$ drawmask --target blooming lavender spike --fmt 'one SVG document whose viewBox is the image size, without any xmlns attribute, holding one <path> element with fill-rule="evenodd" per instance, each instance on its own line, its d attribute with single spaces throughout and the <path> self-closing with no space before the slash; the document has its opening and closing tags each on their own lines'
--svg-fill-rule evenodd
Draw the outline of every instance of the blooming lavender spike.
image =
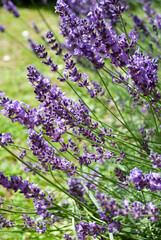
<svg viewBox="0 0 161 240">
<path fill-rule="evenodd" d="M 78 239 L 86 239 L 86 236 L 92 236 L 94 238 L 98 236 L 100 236 L 106 232 L 107 230 L 106 226 L 104 225 L 101 226 L 101 225 L 94 223 L 96 222 L 91 222 L 87 223 L 82 221 L 78 224 L 76 224 L 75 228 L 76 230 Z"/>
<path fill-rule="evenodd" d="M 141 53 L 139 47 L 135 52 L 129 59 L 128 65 L 127 66 L 130 70 L 129 75 L 132 79 L 134 84 L 137 88 L 137 90 L 139 93 L 143 93 L 144 96 L 149 95 L 151 95 L 150 94 L 156 86 L 159 79 L 158 78 L 157 73 L 158 67 L 157 60 L 153 58 L 153 59 L 145 55 L 144 56 L 142 52 Z"/>
<path fill-rule="evenodd" d="M 49 171 L 48 167 L 50 163 L 52 170 L 56 169 L 64 171 L 67 173 L 67 176 L 70 176 L 74 174 L 76 170 L 76 166 L 65 159 L 60 158 L 55 149 L 49 145 L 47 141 L 45 141 L 42 134 L 37 134 L 34 130 L 30 130 L 29 133 L 28 142 L 30 151 L 37 157 L 41 165 L 45 170 L 45 171 Z"/>
<path fill-rule="evenodd" d="M 29 106 L 22 102 L 20 102 L 16 100 L 13 101 L 8 98 L 5 97 L 5 93 L 2 93 L 0 90 L 0 105 L 2 108 L 2 110 L 0 112 L 2 113 L 10 119 L 11 119 L 12 122 L 19 122 L 20 124 L 24 124 L 28 129 L 31 128 L 33 128 L 36 124 L 36 126 L 40 125 L 40 121 L 41 117 L 40 113 L 38 112 L 36 108 L 31 109 L 30 106 Z"/>
<path fill-rule="evenodd" d="M 54 222 L 54 218 L 52 217 L 51 216 L 50 221 L 46 222 L 48 221 L 42 221 L 35 218 L 34 219 L 29 216 L 25 215 L 27 214 L 22 214 L 22 219 L 24 223 L 24 227 L 27 229 L 35 229 L 37 233 L 38 232 L 40 234 L 42 234 L 46 232 L 47 231 L 47 227 L 48 225 L 52 225 Z"/>
<path fill-rule="evenodd" d="M 8 229 L 14 226 L 15 224 L 15 222 L 11 220 L 7 221 L 0 213 L 0 229 L 7 228 Z"/>
<path fill-rule="evenodd" d="M 19 158 L 23 159 L 26 155 L 26 149 L 24 149 L 20 152 L 19 157 Z"/>
<path fill-rule="evenodd" d="M 108 219 L 107 216 L 109 215 L 110 217 L 115 216 L 119 216 L 117 215 L 122 214 L 122 212 L 119 206 L 118 202 L 116 202 L 113 198 L 109 198 L 104 194 L 102 194 L 98 191 L 97 191 L 95 196 L 97 200 L 100 204 L 100 207 L 104 208 L 102 209 L 104 210 L 100 209 L 98 211 L 100 214 L 103 210 L 105 215 L 106 220 Z M 103 220 L 105 220 L 104 218 Z"/>
<path fill-rule="evenodd" d="M 5 146 L 6 146 L 11 143 L 13 143 L 13 136 L 12 138 L 11 133 L 0 133 L 0 144 L 4 145 Z"/>
<path fill-rule="evenodd" d="M 136 201 L 132 203 L 130 207 L 130 214 L 135 218 L 133 219 L 143 218 L 142 214 L 143 215 L 146 214 L 146 207 L 141 204 L 143 203 Z"/>
<path fill-rule="evenodd" d="M 15 193 L 16 192 L 19 190 L 20 193 L 24 194 L 24 195 L 27 199 L 32 198 L 33 200 L 35 209 L 37 214 L 41 216 L 43 219 L 44 220 L 49 218 L 53 215 L 48 211 L 48 207 L 49 207 L 53 206 L 52 202 L 54 201 L 54 198 L 52 194 L 48 192 L 46 194 L 39 189 L 35 184 L 31 183 L 30 184 L 27 180 L 23 181 L 21 175 L 20 177 L 14 176 L 10 176 L 10 181 L 9 178 L 4 176 L 3 172 L 0 172 L 0 185 L 7 189 L 13 189 Z"/>
<path fill-rule="evenodd" d="M 126 51 L 128 47 L 127 40 L 124 33 L 122 36 L 117 37 L 116 33 L 108 27 L 104 18 L 104 5 L 96 5 L 96 7 L 90 11 L 86 17 L 82 19 L 78 18 L 75 14 L 71 14 L 70 10 L 68 5 L 67 5 L 62 1 L 58 1 L 57 4 L 56 11 L 59 12 L 61 19 L 61 27 L 60 27 L 62 35 L 65 37 L 69 46 L 74 48 L 74 55 L 82 56 L 86 56 L 89 61 L 92 62 L 95 68 L 99 69 L 103 68 L 104 64 L 104 59 L 111 57 L 111 62 L 117 66 L 121 66 L 121 67 L 126 65 L 128 61 L 128 51 Z M 115 3 L 110 1 L 109 3 L 115 5 Z M 103 4 L 103 1 L 100 2 Z"/>
<path fill-rule="evenodd" d="M 128 182 L 127 184 L 128 180 L 128 179 L 124 173 L 118 168 L 117 167 L 114 171 L 119 180 L 124 186 L 128 186 Z"/>
<path fill-rule="evenodd" d="M 46 38 L 50 39 L 53 38 L 54 35 L 53 32 L 49 31 L 46 33 Z"/>
<path fill-rule="evenodd" d="M 161 155 L 158 155 L 158 153 L 155 153 L 151 152 L 150 155 L 151 162 L 153 163 L 153 168 L 158 168 L 156 167 L 161 168 Z"/>
<path fill-rule="evenodd" d="M 12 1 L 8 0 L 2 0 L 3 5 L 4 9 L 5 9 L 9 12 L 13 14 L 17 19 L 20 15 L 18 11 L 16 6 L 14 5 Z"/>
</svg>

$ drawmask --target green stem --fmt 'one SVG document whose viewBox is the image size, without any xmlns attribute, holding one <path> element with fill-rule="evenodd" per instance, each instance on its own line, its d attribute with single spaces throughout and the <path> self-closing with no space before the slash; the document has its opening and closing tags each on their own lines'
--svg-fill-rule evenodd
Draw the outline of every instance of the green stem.
<svg viewBox="0 0 161 240">
<path fill-rule="evenodd" d="M 161 142 L 160 135 L 157 123 L 155 117 L 153 107 L 151 103 L 151 101 L 149 101 L 150 107 L 152 113 L 153 119 L 156 129 L 156 131 L 158 135 L 158 137 L 160 140 Z"/>
<path fill-rule="evenodd" d="M 1 208 L 0 207 L 0 211 L 9 212 L 9 213 L 18 214 L 36 214 L 36 212 L 21 212 L 13 211 Z"/>
<path fill-rule="evenodd" d="M 97 72 L 103 84 L 106 89 L 106 90 L 110 96 L 117 110 L 124 122 L 124 125 L 128 130 L 134 138 L 136 141 L 136 137 L 135 136 L 129 128 L 121 112 L 118 107 L 118 106 L 115 101 L 112 95 L 107 87 L 107 86 L 104 81 L 102 77 L 99 73 L 97 70 Z M 109 109 L 108 107 L 107 109 Z M 121 122 L 122 124 L 122 121 Z"/>
<path fill-rule="evenodd" d="M 121 14 L 120 13 L 120 18 L 124 31 L 125 34 L 128 42 L 130 45 L 130 42 L 128 34 L 125 26 L 124 21 Z"/>
<path fill-rule="evenodd" d="M 66 191 L 60 187 L 58 186 L 50 180 L 43 175 L 30 165 L 26 163 L 26 162 L 21 159 L 7 148 L 4 145 L 0 144 L 2 147 L 16 159 L 25 165 L 33 171 L 39 176 L 49 183 L 56 188 L 71 198 L 72 198 L 78 203 L 89 210 L 90 211 L 94 214 L 96 214 L 96 212 L 86 205 L 70 194 Z"/>
<path fill-rule="evenodd" d="M 31 0 L 31 2 L 35 7 L 37 10 L 39 15 L 45 24 L 48 29 L 49 30 L 53 32 L 56 40 L 59 44 L 59 41 L 56 36 L 54 32 L 51 28 L 44 16 L 40 10 L 40 9 L 35 2 L 35 0 Z"/>
</svg>

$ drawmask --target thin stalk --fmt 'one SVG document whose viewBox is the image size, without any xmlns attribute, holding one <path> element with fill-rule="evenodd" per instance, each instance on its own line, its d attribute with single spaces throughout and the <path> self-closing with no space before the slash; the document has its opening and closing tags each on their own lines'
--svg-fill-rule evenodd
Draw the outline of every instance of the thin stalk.
<svg viewBox="0 0 161 240">
<path fill-rule="evenodd" d="M 97 70 L 97 72 L 103 84 L 106 89 L 106 90 L 110 96 L 112 100 L 113 101 L 115 106 L 117 110 L 124 122 L 124 125 L 135 139 L 136 140 L 135 136 L 131 131 L 128 126 L 121 112 L 118 107 L 118 106 L 115 101 L 108 88 L 107 87 L 107 86 L 104 81 L 102 77 L 99 73 Z"/>
<path fill-rule="evenodd" d="M 159 130 L 155 117 L 153 107 L 150 101 L 149 100 L 150 108 L 152 113 L 153 119 L 156 129 L 156 131 L 158 135 L 158 137 L 160 140 L 161 142 Z"/>
<path fill-rule="evenodd" d="M 21 41 L 18 40 L 20 39 L 18 39 L 11 34 L 6 31 L 5 32 L 12 40 L 18 44 L 23 48 L 31 52 Z"/>
<path fill-rule="evenodd" d="M 60 187 L 58 186 L 49 179 L 47 178 L 39 172 L 35 168 L 31 167 L 32 166 L 28 164 L 20 158 L 15 154 L 12 152 L 10 150 L 0 143 L 1 148 L 2 147 L 16 159 L 25 165 L 32 170 L 39 176 L 49 183 L 56 188 L 65 194 L 72 198 L 81 205 L 86 208 L 93 213 L 96 214 L 96 212 L 91 209 L 86 205 L 70 194 L 66 191 Z"/>
<path fill-rule="evenodd" d="M 82 139 L 89 142 L 96 144 L 105 148 L 109 150 L 114 151 L 118 153 L 120 153 L 120 151 L 114 148 L 110 147 L 108 147 L 102 144 L 89 139 L 76 135 L 73 134 L 69 132 L 67 133 L 78 139 Z M 137 156 L 134 156 L 128 153 L 126 153 L 127 155 L 133 157 L 134 159 L 134 157 L 138 159 L 144 160 L 145 162 L 145 159 Z"/>
<path fill-rule="evenodd" d="M 35 7 L 37 10 L 39 15 L 45 24 L 48 29 L 49 30 L 53 32 L 56 40 L 57 40 L 58 44 L 59 42 L 59 41 L 56 36 L 54 32 L 48 23 L 44 16 L 40 10 L 40 9 L 35 2 L 35 0 L 31 0 L 31 2 Z"/>
<path fill-rule="evenodd" d="M 0 207 L 0 211 L 2 211 L 15 214 L 36 214 L 36 212 L 21 212 L 13 211 L 1 208 Z"/>
<path fill-rule="evenodd" d="M 98 119 L 94 112 L 92 111 L 82 98 L 73 87 L 69 82 L 70 81 L 66 81 L 67 83 L 74 92 L 78 97 L 84 104 L 93 115 L 97 120 L 98 122 Z M 60 76 L 63 77 L 58 71 L 57 71 Z M 103 123 L 100 124 L 103 126 Z"/>
<path fill-rule="evenodd" d="M 124 21 L 121 14 L 120 13 L 120 18 L 122 26 L 123 26 L 124 32 L 126 36 L 128 42 L 130 45 L 130 42 L 128 34 L 125 26 Z"/>
<path fill-rule="evenodd" d="M 133 137 L 137 143 L 138 141 L 140 145 L 140 143 L 138 140 L 137 142 L 137 138 L 135 136 L 126 124 L 119 119 L 105 104 L 98 98 L 96 96 L 96 98 L 109 112 L 123 125 L 129 132 Z M 139 147 L 138 145 L 137 147 Z"/>
</svg>

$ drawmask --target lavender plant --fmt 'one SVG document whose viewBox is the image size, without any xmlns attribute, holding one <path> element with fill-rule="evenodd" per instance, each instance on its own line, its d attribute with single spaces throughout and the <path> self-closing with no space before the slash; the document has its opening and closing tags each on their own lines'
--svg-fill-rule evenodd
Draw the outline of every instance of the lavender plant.
<svg viewBox="0 0 161 240">
<path fill-rule="evenodd" d="M 161 164 L 161 122 L 160 82 L 159 35 L 160 26 L 159 21 L 160 15 L 152 7 L 148 1 L 142 3 L 146 18 L 150 18 L 150 24 L 156 23 L 149 31 L 149 24 L 140 19 L 139 16 L 127 17 L 131 11 L 131 1 L 108 0 L 94 1 L 88 0 L 80 2 L 74 1 L 58 0 L 55 10 L 60 16 L 60 30 L 65 40 L 65 44 L 58 42 L 53 32 L 49 29 L 43 38 L 44 44 L 38 44 L 27 38 L 38 60 L 53 73 L 53 78 L 70 88 L 71 95 L 67 96 L 56 84 L 52 84 L 52 80 L 45 77 L 32 63 L 27 68 L 27 78 L 33 89 L 37 102 L 37 107 L 32 107 L 26 103 L 10 99 L 4 92 L 0 91 L 0 101 L 1 113 L 9 119 L 13 125 L 16 122 L 23 126 L 28 136 L 26 140 L 28 145 L 23 146 L 17 145 L 12 134 L 8 132 L 0 133 L 0 141 L 1 151 L 6 150 L 18 163 L 19 161 L 24 172 L 22 176 L 9 176 L 6 172 L 0 171 L 0 185 L 7 190 L 20 195 L 32 204 L 31 211 L 13 203 L 9 209 L 5 203 L 5 199 L 1 199 L 0 228 L 6 231 L 23 231 L 42 234 L 49 239 L 83 240 L 90 239 L 130 239 L 160 239 L 160 217 L 161 213 L 160 202 L 161 180 L 160 170 Z M 10 1 L 5 1 L 4 7 L 17 18 L 17 9 Z M 56 57 L 61 58 L 64 64 L 63 70 L 55 61 Z M 152 45 L 153 51 L 149 52 L 146 42 Z M 5 27 L 1 25 L 1 33 L 5 34 Z M 85 64 L 79 65 L 78 58 Z M 142 44 L 143 34 L 145 39 L 145 44 Z M 6 211 L 10 218 L 6 218 Z M 34 26 L 39 35 L 38 28 Z"/>
</svg>

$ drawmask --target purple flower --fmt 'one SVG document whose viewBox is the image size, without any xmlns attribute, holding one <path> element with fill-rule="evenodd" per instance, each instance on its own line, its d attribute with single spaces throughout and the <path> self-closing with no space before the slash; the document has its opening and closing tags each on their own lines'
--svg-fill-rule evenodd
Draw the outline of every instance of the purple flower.
<svg viewBox="0 0 161 240">
<path fill-rule="evenodd" d="M 133 22 L 134 22 L 136 26 L 136 30 L 138 27 L 147 38 L 150 34 L 150 31 L 149 30 L 140 18 L 136 15 L 133 17 Z"/>
<path fill-rule="evenodd" d="M 11 133 L 0 133 L 0 144 L 4 145 L 5 146 L 6 146 L 11 143 L 13 143 L 13 136 L 12 138 Z"/>
<path fill-rule="evenodd" d="M 121 224 L 119 221 L 111 221 L 113 222 L 109 223 L 108 227 L 109 225 L 109 232 L 112 233 L 116 233 L 117 231 L 121 232 L 122 229 Z"/>
<path fill-rule="evenodd" d="M 75 240 L 73 239 L 67 234 L 66 234 L 62 237 L 66 240 Z"/>
<path fill-rule="evenodd" d="M 143 6 L 143 10 L 146 12 L 147 16 L 151 16 L 151 18 L 153 14 L 156 14 L 156 11 L 154 10 L 152 10 L 151 4 L 148 0 L 147 3 L 145 0 L 145 4 Z"/>
<path fill-rule="evenodd" d="M 27 40 L 29 44 L 31 51 L 37 55 L 36 48 L 37 45 L 36 42 L 35 42 L 29 37 L 27 37 Z"/>
<path fill-rule="evenodd" d="M 153 202 L 149 202 L 144 206 L 141 202 L 137 201 L 133 202 L 130 206 L 129 203 L 129 201 L 125 200 L 123 200 L 123 204 L 127 215 L 128 211 L 132 217 L 133 215 L 134 219 L 143 219 L 145 214 L 145 216 L 149 215 L 148 218 L 149 219 L 154 222 L 158 220 L 158 216 L 159 214 L 158 209 L 154 204 Z M 147 208 L 148 206 L 148 210 Z"/>
<path fill-rule="evenodd" d="M 143 173 L 142 172 L 142 171 L 135 167 L 135 168 L 130 171 L 130 180 L 133 180 L 133 182 L 135 185 L 136 189 L 140 190 L 144 188 L 147 184 L 147 180 Z"/>
<path fill-rule="evenodd" d="M 43 221 L 37 220 L 35 217 L 34 219 L 29 216 L 25 215 L 27 214 L 22 214 L 22 218 L 25 228 L 30 229 L 35 229 L 37 233 L 38 232 L 40 234 L 42 234 L 46 232 L 47 231 L 47 227 L 48 225 L 52 225 L 54 223 L 54 219 L 52 215 L 49 221 Z"/>
<path fill-rule="evenodd" d="M 156 86 L 158 81 L 158 78 L 157 73 L 158 67 L 157 60 L 153 58 L 153 59 L 145 55 L 144 56 L 142 52 L 141 53 L 139 47 L 135 52 L 129 59 L 128 66 L 127 64 L 128 69 L 130 69 L 129 73 L 129 77 L 131 77 L 133 81 L 134 86 L 136 86 L 137 90 L 139 93 L 143 93 L 144 96 L 151 94 L 151 93 Z"/>
<path fill-rule="evenodd" d="M 49 171 L 48 166 L 49 165 L 51 166 L 52 170 L 56 169 L 64 171 L 67 173 L 67 176 L 70 176 L 74 174 L 76 170 L 76 166 L 65 159 L 59 157 L 59 156 L 54 148 L 55 147 L 50 146 L 46 140 L 44 139 L 42 134 L 41 133 L 39 134 L 35 132 L 37 131 L 31 130 L 27 132 L 29 133 L 28 142 L 30 151 L 37 157 L 41 165 L 45 170 L 45 171 Z"/>
<path fill-rule="evenodd" d="M 146 175 L 147 181 L 147 186 L 152 192 L 161 191 L 161 177 L 159 173 L 155 173 L 151 172 L 150 173 Z"/>
<path fill-rule="evenodd" d="M 85 201 L 84 196 L 83 196 L 86 192 L 82 184 L 80 183 L 83 182 L 79 179 L 70 178 L 67 183 L 67 184 L 69 187 L 69 193 L 75 197 L 79 199 L 83 202 Z"/>
<path fill-rule="evenodd" d="M 29 106 L 22 102 L 20 102 L 16 100 L 13 101 L 8 98 L 6 98 L 4 93 L 0 92 L 0 105 L 3 109 L 0 112 L 2 113 L 10 119 L 11 119 L 12 122 L 18 122 L 21 124 L 25 125 L 27 129 L 40 125 L 40 121 L 41 117 L 39 113 L 36 109 L 36 108 L 31 109 L 30 106 Z"/>
<path fill-rule="evenodd" d="M 2 2 L 4 9 L 5 9 L 9 12 L 13 14 L 16 18 L 20 16 L 19 12 L 18 12 L 17 8 L 13 3 L 12 1 L 8 0 L 2 0 Z"/>
<path fill-rule="evenodd" d="M 0 216 L 0 229 L 7 228 L 8 229 L 14 226 L 15 224 L 15 222 L 11 220 L 7 221 L 1 214 Z"/>
<path fill-rule="evenodd" d="M 40 32 L 40 31 L 35 23 L 32 23 L 33 28 L 36 33 L 39 34 Z"/>
<path fill-rule="evenodd" d="M 19 155 L 18 157 L 22 159 L 26 156 L 26 150 L 24 148 Z"/>
<path fill-rule="evenodd" d="M 127 180 L 128 182 L 128 179 L 124 173 L 118 168 L 117 167 L 114 171 L 120 182 L 126 185 L 127 186 L 128 185 Z"/>
<path fill-rule="evenodd" d="M 53 32 L 49 31 L 46 33 L 46 38 L 50 39 L 53 38 L 54 35 Z"/>
<path fill-rule="evenodd" d="M 53 206 L 52 202 L 54 201 L 53 195 L 47 192 L 47 194 L 46 194 L 39 189 L 34 183 L 29 183 L 27 180 L 23 181 L 21 176 L 17 177 L 18 176 L 10 176 L 10 181 L 9 178 L 4 176 L 3 172 L 0 172 L 0 185 L 7 189 L 13 189 L 16 193 L 19 189 L 19 193 L 24 194 L 24 196 L 28 199 L 32 198 L 33 200 L 35 209 L 37 214 L 41 216 L 44 219 L 50 218 L 52 215 L 48 210 L 48 206 L 49 207 Z"/>
<path fill-rule="evenodd" d="M 4 25 L 0 25 L 0 32 L 5 32 L 5 26 Z"/>
<path fill-rule="evenodd" d="M 86 240 L 87 239 L 86 236 L 92 236 L 94 238 L 98 236 L 101 236 L 103 234 L 107 231 L 107 229 L 105 225 L 101 225 L 97 224 L 94 222 L 88 222 L 90 223 L 82 222 L 78 223 L 80 224 L 76 224 L 75 228 L 76 230 L 78 239 L 82 239 Z"/>
<path fill-rule="evenodd" d="M 100 204 L 100 207 L 103 208 L 98 210 L 99 214 L 100 212 L 100 216 L 102 219 L 103 220 L 107 220 L 110 215 L 110 217 L 114 216 L 114 217 L 119 215 L 121 214 L 122 216 L 122 211 L 119 206 L 118 202 L 117 202 L 112 198 L 108 198 L 105 194 L 101 194 L 98 190 L 95 196 L 97 200 Z M 101 215 L 102 212 L 105 215 L 101 217 Z M 103 218 L 105 217 L 105 219 Z"/>
<path fill-rule="evenodd" d="M 161 168 L 161 155 L 158 155 L 158 153 L 155 153 L 151 152 L 150 155 L 151 162 L 153 163 L 153 168 L 158 168 L 156 167 Z"/>
<path fill-rule="evenodd" d="M 135 201 L 135 202 L 131 204 L 130 209 L 130 214 L 135 218 L 133 219 L 143 218 L 142 214 L 143 215 L 146 214 L 146 207 L 141 204 L 143 203 L 139 202 Z"/>
<path fill-rule="evenodd" d="M 122 9 L 121 5 L 115 6 L 115 3 L 110 1 L 107 2 L 101 1 L 101 4 L 96 4 L 96 7 L 90 11 L 86 17 L 82 19 L 78 18 L 75 14 L 71 13 L 69 6 L 62 1 L 58 1 L 57 4 L 56 11 L 59 12 L 61 19 L 61 27 L 60 27 L 62 35 L 65 37 L 69 46 L 74 49 L 74 55 L 82 56 L 86 56 L 87 59 L 98 69 L 103 68 L 104 64 L 104 58 L 111 58 L 111 62 L 117 66 L 125 66 L 128 61 L 128 51 L 125 49 L 129 47 L 124 33 L 121 36 L 117 37 L 116 33 L 109 28 L 106 23 L 104 16 L 104 10 L 110 6 L 111 8 L 115 7 L 112 18 L 118 14 L 119 15 L 121 13 Z"/>
<path fill-rule="evenodd" d="M 161 15 L 160 14 L 156 14 L 155 19 L 154 21 L 158 29 L 161 30 Z"/>
<path fill-rule="evenodd" d="M 153 222 L 157 221 L 158 219 L 159 221 L 159 211 L 157 207 L 155 206 L 153 202 L 150 202 L 146 204 L 148 207 L 148 214 L 153 216 L 149 216 L 148 219 L 149 219 Z"/>
<path fill-rule="evenodd" d="M 159 173 L 150 172 L 149 174 L 144 175 L 142 171 L 137 168 L 135 168 L 130 171 L 130 176 L 129 180 L 133 180 L 134 184 L 136 189 L 141 190 L 145 187 L 149 188 L 152 192 L 155 191 L 160 191 L 161 189 L 161 177 Z"/>
</svg>

